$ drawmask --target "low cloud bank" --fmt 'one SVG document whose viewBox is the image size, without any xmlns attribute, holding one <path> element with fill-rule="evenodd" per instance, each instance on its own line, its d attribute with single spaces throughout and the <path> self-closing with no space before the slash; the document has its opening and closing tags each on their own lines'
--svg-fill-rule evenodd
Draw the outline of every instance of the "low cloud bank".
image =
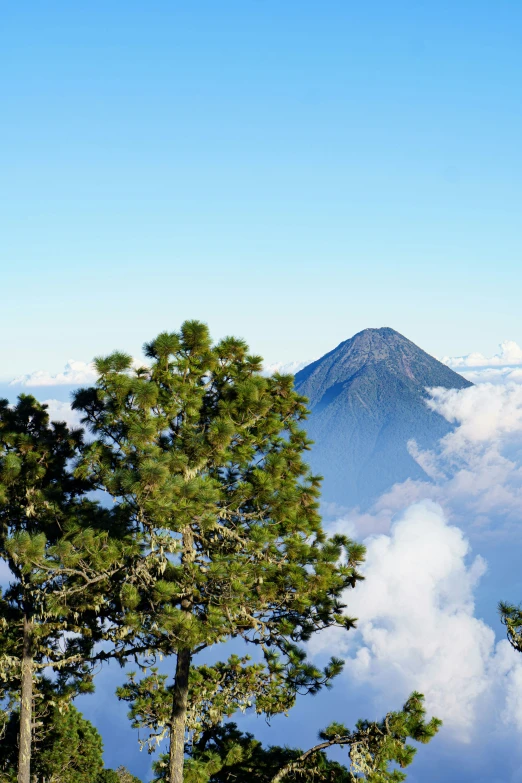
<svg viewBox="0 0 522 783">
<path fill-rule="evenodd" d="M 443 357 L 441 361 L 457 371 L 473 383 L 478 384 L 485 383 L 496 384 L 515 383 L 522 384 L 522 349 L 515 341 L 504 341 L 500 346 L 499 353 L 489 357 L 477 352 L 473 352 L 467 355 L 458 357 Z"/>
<path fill-rule="evenodd" d="M 366 513 L 359 513 L 356 509 L 342 513 L 342 522 L 361 536 L 388 531 L 395 516 L 414 503 L 428 499 L 441 505 L 452 522 L 459 525 L 476 541 L 490 537 L 510 539 L 517 545 L 522 545 L 522 387 L 515 384 L 503 385 L 483 384 L 462 390 L 432 389 L 427 405 L 454 425 L 454 430 L 440 440 L 434 449 L 422 451 L 413 440 L 408 443 L 409 452 L 427 474 L 427 480 L 409 480 L 395 485 L 382 495 Z"/>
<path fill-rule="evenodd" d="M 507 340 L 502 342 L 499 346 L 500 350 L 498 354 L 488 357 L 478 352 L 473 352 L 464 356 L 456 357 L 450 357 L 446 356 L 442 358 L 442 362 L 453 368 L 463 367 L 472 368 L 476 367 L 515 366 L 522 366 L 522 348 L 514 341 Z"/>
<path fill-rule="evenodd" d="M 39 370 L 23 375 L 17 377 L 11 381 L 10 386 L 34 387 L 90 384 L 96 381 L 97 375 L 92 362 L 88 363 L 71 359 L 66 363 L 64 371 L 54 374 L 44 370 Z"/>
<path fill-rule="evenodd" d="M 409 480 L 391 487 L 365 514 L 355 510 L 340 512 L 330 529 L 345 532 L 367 543 L 366 581 L 347 595 L 348 614 L 359 618 L 357 631 L 349 634 L 332 630 L 311 642 L 313 655 L 338 654 L 346 659 L 345 686 L 347 695 L 359 684 L 365 685 L 378 715 L 401 701 L 415 688 L 425 694 L 428 710 L 445 721 L 439 742 L 445 747 L 432 760 L 444 755 L 446 766 L 466 780 L 518 783 L 522 780 L 522 752 L 518 746 L 522 723 L 522 655 L 514 651 L 505 638 L 500 623 L 494 620 L 497 599 L 521 600 L 519 568 L 514 564 L 511 578 L 503 565 L 513 559 L 513 549 L 522 546 L 522 386 L 512 383 L 501 385 L 487 383 L 461 390 L 431 389 L 427 405 L 454 425 L 454 430 L 440 440 L 435 448 L 423 451 L 414 441 L 408 444 L 410 452 L 427 473 L 426 481 Z M 420 780 L 430 781 L 438 779 L 426 753 L 426 767 L 419 757 Z M 482 583 L 492 551 L 502 572 L 488 573 L 487 590 L 482 594 Z M 487 623 L 477 610 L 476 596 L 490 619 Z"/>
<path fill-rule="evenodd" d="M 263 371 L 264 375 L 272 375 L 276 373 L 283 374 L 289 374 L 294 375 L 302 369 L 317 360 L 315 359 L 309 359 L 311 360 L 287 362 L 288 363 L 281 362 L 277 362 L 264 366 Z"/>
</svg>

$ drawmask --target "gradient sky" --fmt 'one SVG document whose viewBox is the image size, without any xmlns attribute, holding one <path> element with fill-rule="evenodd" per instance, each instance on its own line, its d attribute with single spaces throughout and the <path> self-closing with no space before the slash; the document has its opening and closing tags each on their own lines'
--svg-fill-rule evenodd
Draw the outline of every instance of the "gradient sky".
<svg viewBox="0 0 522 783">
<path fill-rule="evenodd" d="M 522 342 L 520 304 L 522 281 L 522 4 L 506 0 L 410 1 L 402 0 L 91 0 L 87 2 L 4 2 L 0 17 L 0 257 L 2 296 L 0 311 L 0 382 L 37 369 L 59 372 L 68 358 L 85 361 L 119 347 L 139 356 L 141 344 L 162 329 L 177 329 L 184 318 L 206 319 L 215 337 L 237 333 L 270 362 L 316 358 L 365 327 L 392 326 L 435 356 L 494 352 L 502 339 Z M 439 780 L 439 766 L 462 771 L 462 781 L 522 782 L 522 756 L 507 747 L 511 734 L 488 745 L 448 751 L 442 741 L 425 749 L 411 783 Z M 107 738 L 109 764 L 127 747 L 129 766 L 146 777 L 149 760 L 138 752 L 135 738 L 112 694 L 121 672 L 103 671 L 98 692 L 110 694 L 106 701 L 86 700 L 86 715 L 98 720 Z M 327 693 L 295 710 L 285 729 L 285 742 L 310 742 L 331 717 L 359 718 L 361 691 Z M 492 571 L 477 594 L 479 609 L 494 624 L 496 600 L 520 596 L 520 564 L 506 561 L 506 550 L 483 547 Z M 52 388 L 45 395 L 67 399 L 70 389 Z M 502 595 L 499 579 L 513 580 Z M 258 731 L 259 722 L 247 716 L 248 726 Z M 519 765 L 511 777 L 505 771 L 508 764 Z"/>
<path fill-rule="evenodd" d="M 0 126 L 2 288 L 0 378 L 41 368 L 57 371 L 69 357 L 85 360 L 119 346 L 138 355 L 141 344 L 162 329 L 176 329 L 185 317 L 207 320 L 215 336 L 238 333 L 270 361 L 313 358 L 365 327 L 391 325 L 435 355 L 493 351 L 501 338 L 522 341 L 520 316 L 522 171 L 522 6 L 502 0 L 424 3 L 333 0 L 224 0 L 68 3 L 4 3 L 0 24 L 2 119 Z"/>
</svg>

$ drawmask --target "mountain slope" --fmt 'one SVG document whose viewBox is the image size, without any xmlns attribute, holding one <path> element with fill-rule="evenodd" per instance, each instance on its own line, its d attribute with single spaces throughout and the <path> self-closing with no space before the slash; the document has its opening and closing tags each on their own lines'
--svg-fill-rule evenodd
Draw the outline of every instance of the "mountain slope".
<svg viewBox="0 0 522 783">
<path fill-rule="evenodd" d="M 295 388 L 308 398 L 312 413 L 305 425 L 309 435 L 314 441 L 310 459 L 313 470 L 324 475 L 323 500 L 347 506 L 366 505 L 395 483 L 409 478 L 426 480 L 426 474 L 408 453 L 407 441 L 414 438 L 422 448 L 431 446 L 451 429 L 451 425 L 439 415 L 429 410 L 425 403 L 426 387 L 464 388 L 473 385 L 391 328 L 365 329 L 295 375 Z"/>
</svg>

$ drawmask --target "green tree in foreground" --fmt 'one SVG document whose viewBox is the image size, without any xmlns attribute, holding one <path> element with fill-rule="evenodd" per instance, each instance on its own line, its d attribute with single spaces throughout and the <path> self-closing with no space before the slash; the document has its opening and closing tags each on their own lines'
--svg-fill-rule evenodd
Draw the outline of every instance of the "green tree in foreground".
<svg viewBox="0 0 522 783">
<path fill-rule="evenodd" d="M 250 734 L 243 734 L 232 722 L 203 734 L 197 743 L 188 748 L 189 757 L 185 773 L 185 783 L 255 783 L 279 783 L 286 780 L 323 781 L 330 783 L 356 783 L 361 780 L 370 783 L 398 783 L 407 777 L 402 770 L 411 764 L 416 752 L 409 740 L 424 744 L 430 741 L 440 728 L 441 722 L 434 718 L 427 722 L 422 694 L 413 693 L 400 712 L 389 713 L 379 722 L 360 721 L 352 732 L 341 724 L 333 724 L 319 734 L 320 743 L 306 751 L 276 746 L 266 748 Z M 333 746 L 347 747 L 349 766 L 328 758 L 326 751 Z M 161 760 L 154 765 L 158 782 L 164 780 L 164 766 Z"/>
<path fill-rule="evenodd" d="M 506 627 L 508 639 L 515 650 L 522 652 L 522 607 L 501 602 L 499 605 L 499 610 L 501 617 L 501 621 Z"/>
<path fill-rule="evenodd" d="M 0 598 L 0 690 L 12 709 L 18 709 L 18 783 L 30 783 L 34 703 L 52 699 L 48 704 L 65 703 L 78 693 L 92 690 L 91 673 L 88 664 L 94 643 L 102 638 L 102 607 L 112 590 L 111 579 L 122 566 L 120 541 L 111 539 L 108 532 L 108 514 L 85 496 L 91 486 L 89 481 L 75 477 L 70 470 L 70 463 L 78 454 L 82 444 L 82 431 L 68 429 L 64 423 L 50 423 L 46 408 L 30 396 L 22 395 L 14 407 L 5 400 L 0 400 L 0 558 L 8 565 L 11 575 L 9 587 Z M 54 669 L 57 679 L 53 690 L 46 686 L 43 672 Z M 3 718 L 9 719 L 9 708 Z"/>
<path fill-rule="evenodd" d="M 34 780 L 44 780 L 48 783 L 97 783 L 97 778 L 103 769 L 102 748 L 102 738 L 92 724 L 84 718 L 73 705 L 68 705 L 66 709 L 60 710 L 56 707 L 49 707 L 45 716 L 37 715 L 45 718 L 45 731 L 39 719 L 35 732 L 36 738 L 32 761 L 32 775 Z M 10 717 L 3 740 L 0 744 L 0 771 L 7 782 L 16 780 L 18 734 L 20 726 L 20 713 L 14 710 Z"/>
<path fill-rule="evenodd" d="M 244 341 L 228 337 L 213 346 L 206 325 L 193 321 L 184 323 L 179 334 L 162 333 L 144 348 L 151 365 L 133 371 L 131 357 L 118 352 L 95 362 L 99 377 L 96 387 L 78 391 L 73 404 L 96 437 L 86 450 L 76 473 L 110 495 L 129 521 L 144 550 L 138 566 L 130 572 L 121 599 L 126 614 L 121 621 L 122 633 L 139 635 L 154 650 L 176 656 L 170 684 L 147 701 L 146 688 L 133 684 L 127 696 L 134 702 L 134 719 L 160 737 L 169 735 L 169 783 L 182 783 L 186 739 L 218 723 L 238 706 L 250 704 L 267 715 L 289 710 L 299 692 L 315 692 L 341 670 L 341 663 L 333 659 L 323 672 L 311 665 L 297 645 L 322 629 L 335 625 L 350 629 L 355 622 L 343 613 L 342 594 L 356 585 L 365 549 L 343 536 L 326 539 L 318 511 L 320 479 L 310 473 L 302 458 L 310 443 L 300 425 L 307 415 L 305 400 L 294 391 L 292 376 L 263 377 L 260 357 L 250 355 Z M 219 667 L 211 677 L 216 689 L 211 699 L 194 659 L 204 649 L 235 637 L 256 646 L 262 660 L 222 663 L 228 682 L 221 688 Z"/>
<path fill-rule="evenodd" d="M 96 729 L 72 704 L 62 705 L 62 708 L 50 706 L 48 702 L 36 710 L 34 731 L 35 737 L 32 758 L 32 779 L 49 783 L 142 783 L 123 766 L 116 770 L 103 768 L 103 747 L 102 738 Z M 14 783 L 16 779 L 17 757 L 17 741 L 19 730 L 19 711 L 11 711 L 0 744 L 0 782 L 5 783 Z"/>
</svg>

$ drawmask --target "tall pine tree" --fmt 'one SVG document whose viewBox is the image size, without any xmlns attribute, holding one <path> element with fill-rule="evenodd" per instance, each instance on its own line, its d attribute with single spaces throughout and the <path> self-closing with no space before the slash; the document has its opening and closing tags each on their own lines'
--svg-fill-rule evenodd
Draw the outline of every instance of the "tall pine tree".
<svg viewBox="0 0 522 783">
<path fill-rule="evenodd" d="M 13 707 L 19 706 L 18 783 L 30 783 L 31 758 L 35 700 L 45 699 L 49 692 L 41 675 L 50 668 L 57 673 L 56 687 L 52 689 L 51 701 L 67 701 L 80 690 L 90 690 L 92 677 L 89 665 L 95 642 L 103 638 L 104 605 L 112 601 L 112 578 L 123 568 L 124 538 L 110 536 L 110 514 L 85 496 L 92 487 L 90 482 L 74 476 L 70 468 L 82 445 L 81 430 L 69 430 L 64 423 L 50 423 L 46 407 L 30 396 L 22 395 L 12 408 L 5 399 L 0 401 L 0 556 L 9 567 L 11 583 L 0 600 L 0 686 Z"/>
<path fill-rule="evenodd" d="M 292 376 L 263 377 L 260 357 L 250 355 L 244 341 L 228 337 L 213 345 L 206 325 L 192 320 L 183 324 L 179 333 L 163 333 L 144 347 L 151 364 L 133 371 L 131 357 L 118 352 L 95 362 L 99 377 L 96 387 L 77 392 L 73 405 L 94 434 L 77 474 L 113 496 L 122 513 L 126 514 L 144 548 L 139 569 L 130 572 L 122 600 L 126 611 L 124 633 L 148 634 L 150 646 L 176 655 L 168 692 L 170 708 L 160 719 L 170 737 L 168 776 L 170 783 L 182 783 L 189 714 L 189 689 L 197 687 L 196 655 L 208 647 L 238 637 L 262 651 L 264 672 L 254 676 L 267 683 L 274 671 L 283 683 L 278 695 L 254 686 L 249 697 L 259 710 L 271 713 L 288 709 L 299 691 L 314 691 L 339 671 L 340 663 L 334 660 L 322 673 L 309 664 L 297 646 L 319 630 L 334 625 L 351 628 L 354 621 L 343 613 L 342 593 L 360 579 L 357 569 L 365 550 L 341 535 L 328 540 L 322 530 L 318 507 L 320 479 L 310 474 L 302 456 L 310 446 L 301 425 L 307 414 L 305 399 L 294 392 Z M 227 714 L 226 693 L 220 692 L 222 707 L 220 715 Z M 239 689 L 247 675 L 236 672 Z"/>
</svg>

